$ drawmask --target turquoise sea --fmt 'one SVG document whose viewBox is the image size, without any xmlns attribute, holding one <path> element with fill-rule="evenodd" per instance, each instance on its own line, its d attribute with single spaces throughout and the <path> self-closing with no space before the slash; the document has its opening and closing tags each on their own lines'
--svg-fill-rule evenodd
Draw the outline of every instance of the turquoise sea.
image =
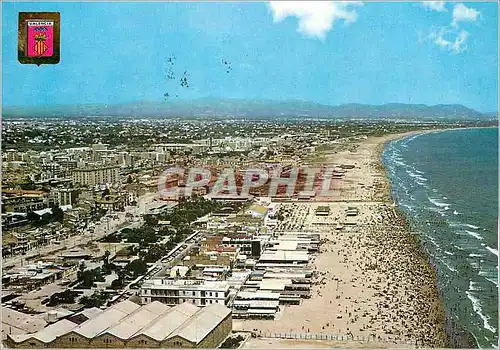
<svg viewBox="0 0 500 350">
<path fill-rule="evenodd" d="M 430 260 L 438 272 L 438 282 L 447 315 L 474 337 L 478 346 L 482 348 L 498 347 L 498 227 L 498 128 L 480 128 L 442 131 L 410 136 L 387 144 L 382 156 L 390 179 L 393 198 L 403 212 L 407 214 L 413 231 L 420 234 L 423 248 L 429 253 Z"/>
</svg>

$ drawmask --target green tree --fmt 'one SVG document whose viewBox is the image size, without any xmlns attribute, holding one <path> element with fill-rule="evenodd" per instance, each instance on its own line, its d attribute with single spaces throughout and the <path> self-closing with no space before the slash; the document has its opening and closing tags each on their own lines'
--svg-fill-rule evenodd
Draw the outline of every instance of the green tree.
<svg viewBox="0 0 500 350">
<path fill-rule="evenodd" d="M 126 265 L 125 268 L 126 271 L 133 276 L 134 279 L 140 276 L 145 274 L 147 271 L 147 263 L 140 259 L 136 259 Z"/>
<path fill-rule="evenodd" d="M 79 294 L 71 290 L 68 289 L 62 292 L 52 294 L 47 305 L 48 306 L 56 306 L 60 304 L 73 304 L 75 301 L 75 297 Z"/>
<path fill-rule="evenodd" d="M 62 209 L 58 206 L 55 206 L 51 208 L 52 210 L 52 219 L 61 223 L 63 222 L 64 217 L 64 213 Z"/>
<path fill-rule="evenodd" d="M 106 267 L 109 263 L 110 251 L 108 250 L 106 250 L 104 254 L 103 261 L 103 262 Z"/>
<path fill-rule="evenodd" d="M 144 218 L 146 225 L 150 226 L 154 226 L 158 224 L 158 219 L 153 215 L 144 215 Z"/>
<path fill-rule="evenodd" d="M 79 281 L 83 281 L 83 272 L 85 271 L 86 267 L 86 266 L 83 260 L 82 262 L 80 262 L 77 273 L 77 280 Z"/>
<path fill-rule="evenodd" d="M 166 255 L 166 253 L 172 249 L 173 247 L 169 244 L 166 245 L 162 244 L 155 244 L 151 246 L 146 250 L 139 253 L 139 257 L 146 263 L 151 263 L 155 262 L 161 258 Z"/>
<path fill-rule="evenodd" d="M 96 307 L 98 308 L 106 304 L 107 301 L 109 297 L 108 294 L 101 292 L 94 292 L 92 295 L 88 296 L 82 296 L 79 301 L 85 308 L 89 308 Z"/>
<path fill-rule="evenodd" d="M 119 279 L 121 278 L 116 278 L 118 279 L 113 280 L 111 284 L 110 288 L 116 290 L 116 289 L 120 289 L 122 288 L 124 284 L 123 285 L 123 280 Z"/>
<path fill-rule="evenodd" d="M 81 275 L 82 287 L 85 288 L 90 288 L 93 286 L 95 279 L 94 272 L 90 270 L 85 270 Z"/>
</svg>

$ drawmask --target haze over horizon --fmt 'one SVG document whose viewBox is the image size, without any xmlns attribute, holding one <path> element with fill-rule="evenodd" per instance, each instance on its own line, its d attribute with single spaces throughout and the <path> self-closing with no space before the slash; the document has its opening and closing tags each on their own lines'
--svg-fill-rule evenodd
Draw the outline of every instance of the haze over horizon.
<svg viewBox="0 0 500 350">
<path fill-rule="evenodd" d="M 31 105 L 29 104 L 4 106 L 4 111 L 15 111 L 18 109 L 24 109 L 29 110 L 39 108 L 65 110 L 63 109 L 74 107 L 82 107 L 109 108 L 125 106 L 158 106 L 175 108 L 181 106 L 185 106 L 194 104 L 213 103 L 214 107 L 220 104 L 228 106 L 232 104 L 254 105 L 269 105 L 267 106 L 290 105 L 326 108 L 338 108 L 355 106 L 366 107 L 385 107 L 400 106 L 433 108 L 438 107 L 458 107 L 480 113 L 486 114 L 497 113 L 497 111 L 479 111 L 462 104 L 441 104 L 430 105 L 423 103 L 409 103 L 389 102 L 377 104 L 371 104 L 359 102 L 355 102 L 338 104 L 325 104 L 312 101 L 296 99 L 285 99 L 281 100 L 261 99 L 223 98 L 208 96 L 190 99 L 177 99 L 166 102 L 164 101 L 142 100 L 130 101 L 125 101 L 118 103 L 88 103 L 84 104 L 78 103 L 65 103 L 45 105 Z"/>
<path fill-rule="evenodd" d="M 436 104 L 414 103 L 394 102 L 390 101 L 377 104 L 372 104 L 360 102 L 353 102 L 337 104 L 321 103 L 308 100 L 294 99 L 285 99 L 277 100 L 267 99 L 223 98 L 212 96 L 197 97 L 199 98 L 185 99 L 180 98 L 169 101 L 166 105 L 164 101 L 144 100 L 136 100 L 124 101 L 117 103 L 64 103 L 45 105 L 30 104 L 16 105 L 11 105 L 3 106 L 9 110 L 19 108 L 25 108 L 27 109 L 40 107 L 49 108 L 62 108 L 76 106 L 87 106 L 104 107 L 123 106 L 128 105 L 132 106 L 152 104 L 170 106 L 185 105 L 191 103 L 208 102 L 229 103 L 233 102 L 235 103 L 242 102 L 252 104 L 300 104 L 313 106 L 330 107 L 340 107 L 357 105 L 362 106 L 382 107 L 395 105 L 418 106 L 432 107 L 447 106 L 459 106 L 481 113 L 490 114 L 498 111 L 480 111 L 460 103 L 452 104 L 440 103 Z"/>
<path fill-rule="evenodd" d="M 195 100 L 200 98 L 287 101 L 302 101 L 332 106 L 354 103 L 377 105 L 396 103 L 436 105 L 445 104 L 458 104 L 486 113 L 498 110 L 497 3 L 313 3 L 270 2 L 261 3 L 3 3 L 3 102 L 4 106 L 43 106 L 87 104 L 120 104 L 143 101 L 161 102 L 169 94 L 166 102 Z M 59 11 L 61 15 L 61 62 L 57 65 L 21 65 L 17 60 L 17 13 L 21 11 Z M 179 82 L 185 71 L 189 86 L 182 86 Z M 175 75 L 174 80 L 166 77 L 170 67 Z M 167 59 L 174 56 L 174 65 Z"/>
</svg>

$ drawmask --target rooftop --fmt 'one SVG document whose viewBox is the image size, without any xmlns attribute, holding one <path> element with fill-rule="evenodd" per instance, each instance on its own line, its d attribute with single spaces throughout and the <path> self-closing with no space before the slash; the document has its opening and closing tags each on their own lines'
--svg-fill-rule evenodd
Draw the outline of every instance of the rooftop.
<svg viewBox="0 0 500 350">
<path fill-rule="evenodd" d="M 108 329 L 101 334 L 111 334 L 123 340 L 128 339 L 148 325 L 157 318 L 168 311 L 171 308 L 162 303 L 155 301 L 136 310 L 123 319 L 117 324 L 111 328 Z"/>
<path fill-rule="evenodd" d="M 2 306 L 2 337 L 7 334 L 15 334 L 33 333 L 43 329 L 47 322 L 43 319 L 41 315 L 31 316 L 9 308 Z"/>
<path fill-rule="evenodd" d="M 217 304 L 212 304 L 203 308 L 199 308 L 187 302 L 171 307 L 158 302 L 154 302 L 141 307 L 135 303 L 125 300 L 105 310 L 101 313 L 79 325 L 67 320 L 62 320 L 34 333 L 28 334 L 9 334 L 10 339 L 16 342 L 22 342 L 28 339 L 34 338 L 46 344 L 50 343 L 58 337 L 71 332 L 76 332 L 90 339 L 106 334 L 111 334 L 123 340 L 127 340 L 140 335 L 144 335 L 158 341 L 162 341 L 177 336 L 181 337 L 191 342 L 198 343 L 204 339 L 218 324 L 231 314 L 231 310 L 223 305 Z"/>
<path fill-rule="evenodd" d="M 112 306 L 96 316 L 86 321 L 74 329 L 75 332 L 87 338 L 92 338 L 96 336 L 121 320 L 140 307 L 140 306 L 130 301 L 126 300 Z"/>
<path fill-rule="evenodd" d="M 48 343 L 54 340 L 59 336 L 66 333 L 78 325 L 68 320 L 64 319 L 50 325 L 43 329 L 35 333 L 15 335 L 11 338 L 17 342 L 21 342 L 30 339 L 36 339 L 44 343 Z"/>
<path fill-rule="evenodd" d="M 164 339 L 175 330 L 179 327 L 185 322 L 200 309 L 194 305 L 189 303 L 184 303 L 171 308 L 159 317 L 156 321 L 143 330 L 140 334 L 143 334 L 155 340 L 160 341 Z"/>
<path fill-rule="evenodd" d="M 267 300 L 279 300 L 280 294 L 280 293 L 268 291 L 259 291 L 255 292 L 243 291 L 239 291 L 237 295 L 237 299 L 250 299 L 256 300 L 260 299 Z"/>
<path fill-rule="evenodd" d="M 261 256 L 259 261 L 282 261 L 293 262 L 291 261 L 305 262 L 309 261 L 309 257 L 307 251 L 292 251 L 279 250 L 275 251 L 265 251 Z"/>
<path fill-rule="evenodd" d="M 286 285 L 291 285 L 293 281 L 286 279 L 265 279 L 259 282 L 259 289 L 262 290 L 282 291 L 285 290 Z"/>
<path fill-rule="evenodd" d="M 232 311 L 228 308 L 219 304 L 212 304 L 205 307 L 198 312 L 189 320 L 170 335 L 169 339 L 175 336 L 179 336 L 193 343 L 198 343 L 206 337 L 214 327 L 224 320 Z"/>
<path fill-rule="evenodd" d="M 297 250 L 298 244 L 298 242 L 296 241 L 281 240 L 277 241 L 278 244 L 274 247 L 278 250 L 282 250 L 293 251 Z"/>
<path fill-rule="evenodd" d="M 262 215 L 266 214 L 268 210 L 268 208 L 264 206 L 256 204 L 253 204 L 248 210 L 256 213 Z"/>
</svg>

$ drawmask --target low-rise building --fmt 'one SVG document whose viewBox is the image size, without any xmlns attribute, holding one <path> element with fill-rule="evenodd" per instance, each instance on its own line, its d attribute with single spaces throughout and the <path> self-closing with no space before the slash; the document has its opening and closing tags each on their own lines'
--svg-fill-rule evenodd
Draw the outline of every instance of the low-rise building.
<svg viewBox="0 0 500 350">
<path fill-rule="evenodd" d="M 78 191 L 76 189 L 70 188 L 56 188 L 51 191 L 51 195 L 55 203 L 60 206 L 67 205 L 75 205 L 77 202 L 78 195 Z"/>
<path fill-rule="evenodd" d="M 330 210 L 331 210 L 329 206 L 319 206 L 315 211 L 315 215 L 318 216 L 328 216 L 330 214 Z"/>
<path fill-rule="evenodd" d="M 246 291 L 239 291 L 237 294 L 233 303 L 233 317 L 238 318 L 268 318 L 273 319 L 279 310 L 280 297 L 280 293 L 265 291 L 258 291 L 254 292 Z"/>
<path fill-rule="evenodd" d="M 50 207 L 50 206 L 55 204 L 53 198 L 47 193 L 43 191 L 33 190 L 2 190 L 2 205 L 6 212 L 21 212 L 25 213 L 30 211 L 39 210 Z"/>
<path fill-rule="evenodd" d="M 273 251 L 267 250 L 260 255 L 259 264 L 274 264 L 278 265 L 281 264 L 285 265 L 287 264 L 298 265 L 307 264 L 309 261 L 309 256 L 307 251 L 291 251 L 279 250 Z"/>
<path fill-rule="evenodd" d="M 217 348 L 220 344 L 232 331 L 232 311 L 223 305 L 215 304 L 202 308 L 186 303 L 172 307 L 156 302 L 141 307 L 133 302 L 127 300 L 112 306 L 104 311 L 95 313 L 92 317 L 80 324 L 75 323 L 65 319 L 57 322 L 35 333 L 14 335 L 7 335 L 6 343 L 9 348 Z"/>
<path fill-rule="evenodd" d="M 229 284 L 224 281 L 187 280 L 160 279 L 153 279 L 145 281 L 141 288 L 141 303 L 146 304 L 154 301 L 158 301 L 168 305 L 174 305 L 181 304 L 185 302 L 190 302 L 197 306 L 203 306 L 215 304 L 227 305 L 229 300 Z"/>
<path fill-rule="evenodd" d="M 261 218 L 265 217 L 268 212 L 268 208 L 262 205 L 257 204 L 253 204 L 247 211 L 247 214 L 251 215 L 253 217 L 257 218 Z"/>
<path fill-rule="evenodd" d="M 231 267 L 231 256 L 227 254 L 197 254 L 193 255 L 186 256 L 183 260 L 183 265 L 192 268 L 217 267 Z"/>
</svg>

